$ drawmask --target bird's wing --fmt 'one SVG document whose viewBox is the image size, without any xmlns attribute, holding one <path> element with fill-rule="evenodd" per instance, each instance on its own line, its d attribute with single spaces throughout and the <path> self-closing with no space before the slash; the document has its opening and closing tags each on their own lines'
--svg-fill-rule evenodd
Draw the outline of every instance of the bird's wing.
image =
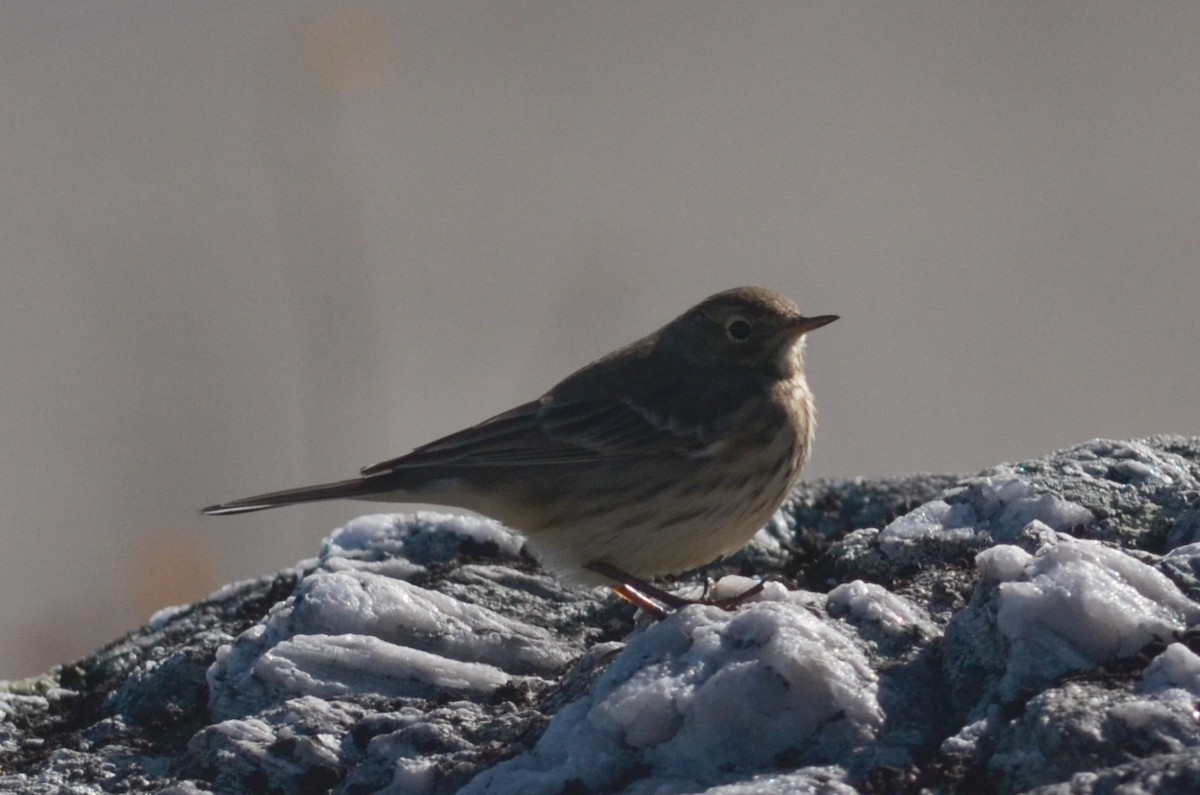
<svg viewBox="0 0 1200 795">
<path fill-rule="evenodd" d="M 704 430 L 657 413 L 630 400 L 605 397 L 565 399 L 550 396 L 521 405 L 472 427 L 419 447 L 407 455 L 365 468 L 361 474 L 368 476 L 399 469 L 423 466 L 509 466 L 583 463 L 641 457 L 672 452 L 687 455 L 702 451 L 706 444 Z"/>
</svg>

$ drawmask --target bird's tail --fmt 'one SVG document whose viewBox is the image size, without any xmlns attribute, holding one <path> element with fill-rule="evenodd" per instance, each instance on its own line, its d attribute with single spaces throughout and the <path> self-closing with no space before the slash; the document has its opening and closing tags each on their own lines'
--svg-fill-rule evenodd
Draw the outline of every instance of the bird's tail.
<svg viewBox="0 0 1200 795">
<path fill-rule="evenodd" d="M 367 478 L 356 478 L 348 480 L 273 492 L 240 499 L 225 503 L 213 505 L 201 509 L 202 515 L 230 515 L 251 512 L 301 503 L 337 499 L 353 499 L 366 497 L 380 493 L 381 489 L 377 479 Z"/>
</svg>

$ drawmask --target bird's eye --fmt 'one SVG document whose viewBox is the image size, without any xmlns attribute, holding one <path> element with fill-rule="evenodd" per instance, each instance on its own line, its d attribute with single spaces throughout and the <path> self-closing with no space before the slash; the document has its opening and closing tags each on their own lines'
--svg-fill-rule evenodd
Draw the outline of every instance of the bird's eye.
<svg viewBox="0 0 1200 795">
<path fill-rule="evenodd" d="M 725 330 L 727 335 L 732 341 L 740 343 L 744 342 L 750 338 L 752 334 L 752 327 L 749 321 L 741 317 L 734 317 L 725 322 Z"/>
</svg>

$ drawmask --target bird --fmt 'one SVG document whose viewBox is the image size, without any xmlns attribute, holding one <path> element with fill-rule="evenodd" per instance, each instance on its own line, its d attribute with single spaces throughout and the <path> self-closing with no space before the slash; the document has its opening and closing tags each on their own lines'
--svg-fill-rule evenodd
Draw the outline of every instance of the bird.
<svg viewBox="0 0 1200 795">
<path fill-rule="evenodd" d="M 836 315 L 804 316 L 792 300 L 763 287 L 738 287 L 708 297 L 661 328 L 575 371 L 540 397 L 392 459 L 364 468 L 352 479 L 256 495 L 202 508 L 204 515 L 232 515 L 302 503 L 341 499 L 434 504 L 460 508 L 488 516 L 522 534 L 536 559 L 567 582 L 585 586 L 610 585 L 617 594 L 657 616 L 666 615 L 653 599 L 675 608 L 690 603 L 652 584 L 654 578 L 686 572 L 738 551 L 770 519 L 796 485 L 811 453 L 815 421 L 813 397 L 804 374 L 805 335 L 838 319 Z"/>
</svg>

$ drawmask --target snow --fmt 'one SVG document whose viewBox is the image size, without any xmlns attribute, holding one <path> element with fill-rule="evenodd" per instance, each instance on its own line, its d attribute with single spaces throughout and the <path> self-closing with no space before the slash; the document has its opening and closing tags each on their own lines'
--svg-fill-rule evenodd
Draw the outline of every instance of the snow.
<svg viewBox="0 0 1200 795">
<path fill-rule="evenodd" d="M 461 696 L 473 693 L 488 694 L 511 680 L 503 671 L 485 664 L 448 660 L 438 655 L 383 641 L 378 638 L 353 634 L 334 635 L 304 634 L 276 644 L 263 654 L 251 668 L 251 675 L 267 686 L 275 686 L 279 691 L 330 698 L 353 693 L 376 693 L 395 697 L 412 696 L 435 698 L 445 695 Z"/>
<path fill-rule="evenodd" d="M 247 631 L 236 646 L 222 647 L 209 675 L 214 711 L 221 714 L 226 693 L 265 688 L 286 695 L 363 692 L 391 696 L 436 693 L 440 687 L 452 692 L 488 692 L 508 682 L 509 678 L 489 662 L 516 660 L 521 668 L 532 670 L 559 667 L 567 662 L 555 645 L 546 643 L 547 630 L 501 616 L 485 607 L 465 604 L 448 596 L 368 571 L 314 572 L 299 585 L 295 595 L 273 612 L 266 622 Z"/>
<path fill-rule="evenodd" d="M 1086 526 L 1092 523 L 1095 517 L 1088 509 L 1053 494 L 1036 494 L 1031 484 L 1010 467 L 1000 467 L 993 471 L 1000 472 L 977 480 L 985 499 L 985 504 L 979 514 L 989 520 L 994 538 L 998 541 L 1011 541 L 1029 522 L 1038 521 L 1057 531 L 1063 531 L 1078 526 Z"/>
<path fill-rule="evenodd" d="M 951 505 L 943 500 L 933 500 L 898 518 L 882 530 L 879 540 L 882 548 L 886 553 L 906 542 L 918 542 L 934 536 L 945 540 L 956 541 L 970 539 L 975 535 L 974 523 L 975 513 L 968 504 Z"/>
<path fill-rule="evenodd" d="M 191 739 L 193 756 L 218 762 L 217 779 L 227 785 L 260 775 L 285 785 L 316 769 L 349 791 L 400 793 L 556 793 L 566 791 L 649 793 L 849 792 L 869 781 L 880 791 L 938 747 L 940 771 L 969 765 L 1013 792 L 1126 760 L 1127 748 L 1180 752 L 1199 747 L 1200 655 L 1179 641 L 1200 617 L 1200 542 L 1157 555 L 1167 542 L 1195 538 L 1195 476 L 1164 452 L 1132 444 L 1087 446 L 1056 463 L 996 467 L 940 493 L 929 489 L 898 518 L 851 523 L 807 581 L 829 594 L 796 590 L 774 580 L 732 611 L 693 604 L 658 622 L 630 619 L 630 607 L 564 586 L 533 568 L 519 538 L 488 519 L 431 513 L 361 517 L 335 532 L 281 593 L 291 594 L 219 651 L 207 677 L 211 723 Z M 761 534 L 743 570 L 786 572 L 757 563 L 788 556 L 787 532 Z M 759 583 L 753 577 L 725 576 L 707 590 L 715 598 L 736 597 Z M 668 587 L 693 599 L 705 591 L 700 577 Z M 859 503 L 815 500 L 863 516 L 873 497 Z M 153 620 L 164 628 L 183 614 L 169 609 Z M 1094 762 L 1097 747 L 1113 748 L 1113 757 Z"/>
<path fill-rule="evenodd" d="M 935 632 L 925 612 L 905 598 L 892 593 L 878 584 L 866 583 L 860 579 L 836 587 L 827 595 L 828 612 L 834 617 L 845 616 L 851 621 L 868 622 L 879 626 L 884 633 L 891 637 L 900 637 L 916 629 L 931 633 Z"/>
<path fill-rule="evenodd" d="M 1089 509 L 1053 494 L 1036 492 L 1031 484 L 1012 467 L 996 467 L 989 476 L 964 480 L 962 485 L 896 519 L 880 532 L 880 544 L 885 552 L 896 552 L 901 548 L 932 540 L 942 543 L 962 543 L 977 540 L 985 529 L 993 541 L 1011 543 L 1032 522 L 1039 522 L 1056 531 L 1065 531 L 1092 524 L 1096 518 Z"/>
<path fill-rule="evenodd" d="M 992 547 L 979 553 L 975 559 L 977 568 L 984 579 L 988 581 L 1002 582 L 1016 580 L 1023 576 L 1024 572 L 1034 559 L 1032 555 L 1019 547 L 1012 545 L 1003 544 Z"/>
<path fill-rule="evenodd" d="M 1120 442 L 1108 442 L 1107 455 L 1120 461 L 1113 467 L 1114 473 L 1128 479 L 1132 482 L 1158 486 L 1168 486 L 1186 482 L 1191 479 L 1185 469 L 1167 460 L 1144 443 L 1135 441 L 1124 441 Z"/>
<path fill-rule="evenodd" d="M 1157 692 L 1170 688 L 1182 688 L 1194 695 L 1200 696 L 1200 657 L 1181 643 L 1176 642 L 1171 644 L 1150 663 L 1143 676 L 1143 692 Z"/>
<path fill-rule="evenodd" d="M 517 621 L 481 606 L 466 604 L 446 594 L 421 588 L 408 582 L 361 569 L 316 573 L 303 580 L 290 611 L 281 611 L 268 626 L 276 626 L 296 634 L 361 635 L 376 637 L 388 643 L 412 646 L 464 660 L 496 663 L 516 661 L 520 669 L 547 670 L 559 668 L 567 661 L 551 650 L 546 629 Z"/>
<path fill-rule="evenodd" d="M 349 695 L 485 701 L 502 688 L 517 685 L 533 692 L 582 654 L 612 661 L 584 692 L 558 710 L 532 748 L 484 771 L 466 785 L 463 793 L 557 793 L 568 787 L 648 793 L 689 792 L 699 788 L 734 795 L 764 787 L 841 791 L 854 763 L 833 768 L 810 766 L 767 778 L 752 773 L 803 747 L 809 759 L 871 760 L 871 764 L 905 764 L 908 757 L 881 741 L 886 712 L 880 702 L 879 654 L 904 656 L 906 646 L 938 638 L 944 630 L 917 601 L 860 578 L 833 587 L 826 597 L 770 582 L 734 612 L 697 604 L 643 625 L 622 644 L 601 644 L 586 652 L 556 644 L 551 630 L 419 584 L 430 567 L 451 562 L 465 540 L 517 556 L 521 540 L 487 519 L 424 513 L 361 517 L 330 536 L 289 599 L 221 652 L 208 674 L 211 712 L 226 719 L 211 730 L 234 747 L 279 741 L 243 715 L 272 702 L 300 711 Z M 881 554 L 897 560 L 934 551 L 972 557 L 995 618 L 970 630 L 993 633 L 1004 666 L 997 690 L 1003 701 L 1074 669 L 1093 668 L 1200 622 L 1200 610 L 1162 572 L 1124 551 L 1063 533 L 1096 522 L 1091 511 L 1057 494 L 1040 493 L 1013 468 L 999 467 L 915 508 L 877 532 Z M 1188 714 L 1200 686 L 1200 657 L 1174 643 L 1152 663 L 1136 696 L 1112 709 L 1111 716 L 1136 728 Z M 428 792 L 439 776 L 434 765 L 400 740 L 398 728 L 373 740 L 372 753 L 394 760 L 388 792 Z M 463 566 L 463 577 L 511 581 L 531 576 L 499 564 Z M 737 596 L 758 583 L 753 578 L 726 576 L 710 588 L 713 598 Z M 1128 475 L 1152 481 L 1158 471 L 1131 455 Z M 946 748 L 970 749 L 976 741 L 966 729 L 947 741 Z M 326 754 L 320 735 L 309 735 L 305 753 Z M 1173 555 L 1188 564 L 1196 551 L 1182 548 Z M 699 587 L 680 591 L 697 598 Z"/>
<path fill-rule="evenodd" d="M 654 791 L 686 791 L 687 782 L 719 780 L 724 772 L 764 765 L 798 744 L 822 746 L 841 755 L 872 740 L 883 721 L 876 679 L 860 642 L 817 618 L 807 607 L 812 596 L 774 588 L 734 613 L 700 605 L 687 608 L 637 634 L 584 697 L 557 713 L 533 750 L 483 773 L 464 789 L 462 793 L 557 793 L 572 779 L 591 790 L 610 790 L 635 764 L 653 767 Z"/>
<path fill-rule="evenodd" d="M 328 697 L 351 693 L 368 693 L 386 697 L 486 694 L 519 680 L 512 672 L 529 675 L 561 669 L 572 657 L 558 644 L 550 643 L 551 631 L 407 581 L 436 561 L 449 560 L 464 539 L 496 546 L 515 554 L 520 542 L 495 522 L 475 517 L 421 513 L 414 515 L 379 515 L 359 518 L 334 533 L 322 546 L 318 568 L 303 578 L 290 598 L 275 607 L 264 621 L 244 632 L 234 645 L 222 646 L 208 675 L 213 715 L 234 718 L 255 702 L 309 695 Z"/>
<path fill-rule="evenodd" d="M 11 713 L 18 713 L 22 708 L 27 709 L 31 707 L 45 709 L 49 703 L 49 699 L 44 695 L 21 694 L 9 692 L 0 692 L 0 720 L 4 719 Z"/>
<path fill-rule="evenodd" d="M 359 517 L 335 531 L 323 544 L 319 554 L 319 563 L 332 570 L 351 568 L 370 571 L 392 578 L 409 578 L 424 571 L 428 562 L 447 562 L 463 539 L 469 539 L 481 545 L 492 545 L 502 553 L 516 556 L 523 544 L 522 540 L 495 521 L 479 516 L 423 511 L 415 514 L 378 514 Z"/>
<path fill-rule="evenodd" d="M 1047 681 L 1067 671 L 1093 667 L 1111 659 L 1127 656 L 1154 640 L 1166 640 L 1200 619 L 1200 607 L 1186 597 L 1164 574 L 1124 552 L 1093 541 L 1061 536 L 1057 543 L 1042 548 L 1025 567 L 1022 578 L 999 584 L 998 627 L 1011 643 L 1009 665 L 1003 688 L 1010 696 L 1035 682 Z M 1004 551 L 985 556 L 985 565 L 1005 555 Z"/>
</svg>

